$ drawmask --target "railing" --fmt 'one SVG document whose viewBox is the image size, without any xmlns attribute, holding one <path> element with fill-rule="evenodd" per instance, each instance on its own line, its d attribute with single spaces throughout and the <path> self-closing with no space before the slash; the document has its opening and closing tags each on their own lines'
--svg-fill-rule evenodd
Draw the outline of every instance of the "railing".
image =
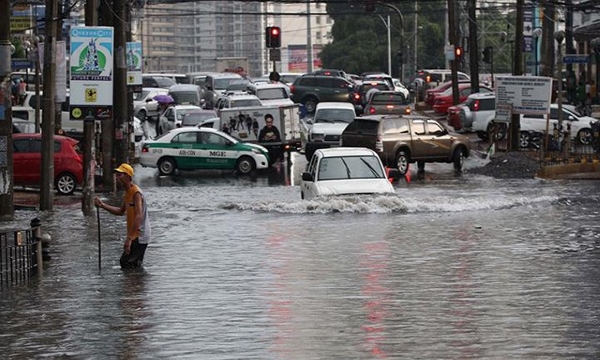
<svg viewBox="0 0 600 360">
<path fill-rule="evenodd" d="M 537 153 L 542 167 L 547 166 L 574 163 L 595 163 L 600 161 L 600 122 L 593 122 L 591 125 L 591 134 L 577 134 L 582 137 L 572 138 L 571 132 L 569 128 L 562 134 L 557 130 L 556 125 L 549 135 L 544 139 L 543 133 L 537 132 L 521 133 L 520 146 L 521 150 Z"/>
<path fill-rule="evenodd" d="M 24 230 L 16 230 L 0 233 L 0 289 L 12 285 L 27 283 L 33 276 L 42 274 L 43 270 L 43 265 L 42 244 L 40 223 L 38 219 L 31 220 L 31 228 Z"/>
</svg>

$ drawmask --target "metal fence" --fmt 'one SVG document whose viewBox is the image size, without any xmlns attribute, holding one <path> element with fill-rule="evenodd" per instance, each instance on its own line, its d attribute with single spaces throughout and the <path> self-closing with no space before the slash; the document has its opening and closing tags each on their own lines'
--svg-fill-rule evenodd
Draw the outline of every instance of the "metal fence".
<svg viewBox="0 0 600 360">
<path fill-rule="evenodd" d="M 555 126 L 549 135 L 544 138 L 543 133 L 537 132 L 521 133 L 520 146 L 521 150 L 536 153 L 541 162 L 541 166 L 545 166 L 575 163 L 595 163 L 600 161 L 600 122 L 591 123 L 591 133 L 585 133 L 577 134 L 574 138 L 568 127 L 562 135 Z"/>
<path fill-rule="evenodd" d="M 32 228 L 24 230 L 14 230 L 0 233 L 0 288 L 6 287 L 17 284 L 27 283 L 31 278 L 37 274 L 41 274 L 43 265 L 42 262 L 42 243 L 40 235 L 39 219 L 35 219 L 31 222 Z"/>
</svg>

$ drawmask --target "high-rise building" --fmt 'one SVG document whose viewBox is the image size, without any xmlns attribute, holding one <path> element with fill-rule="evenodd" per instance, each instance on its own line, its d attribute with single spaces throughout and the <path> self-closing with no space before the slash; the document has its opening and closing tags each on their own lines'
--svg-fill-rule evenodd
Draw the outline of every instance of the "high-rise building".
<svg viewBox="0 0 600 360">
<path fill-rule="evenodd" d="M 184 72 L 216 71 L 218 58 L 244 57 L 248 59 L 248 76 L 257 77 L 269 72 L 272 68 L 272 63 L 269 58 L 269 50 L 265 45 L 265 27 L 270 26 L 279 26 L 282 30 L 281 60 L 276 62 L 276 69 L 281 72 L 305 72 L 311 68 L 319 67 L 318 54 L 323 45 L 331 41 L 330 31 L 333 24 L 331 18 L 326 13 L 324 3 L 291 4 L 236 1 L 213 1 L 209 2 L 189 2 L 147 5 L 132 15 L 136 19 L 133 31 L 134 41 L 142 41 L 145 67 L 143 71 Z M 312 45 L 313 52 L 307 52 L 308 44 Z M 308 58 L 312 58 L 312 67 L 307 65 Z"/>
</svg>

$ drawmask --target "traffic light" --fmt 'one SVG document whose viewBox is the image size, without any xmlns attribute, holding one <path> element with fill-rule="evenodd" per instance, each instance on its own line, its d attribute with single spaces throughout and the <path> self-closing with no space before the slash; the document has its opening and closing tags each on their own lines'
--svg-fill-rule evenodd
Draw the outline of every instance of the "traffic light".
<svg viewBox="0 0 600 360">
<path fill-rule="evenodd" d="M 462 61 L 463 51 L 462 47 L 458 46 L 456 46 L 454 51 L 455 59 L 453 60 L 458 61 Z"/>
<path fill-rule="evenodd" d="M 281 31 L 280 27 L 272 26 L 266 28 L 266 47 L 269 48 L 280 48 L 281 46 Z"/>
<path fill-rule="evenodd" d="M 492 63 L 493 49 L 491 46 L 488 46 L 484 48 L 483 55 L 483 62 L 486 63 Z"/>
<path fill-rule="evenodd" d="M 366 0 L 365 3 L 365 11 L 368 13 L 373 13 L 375 10 L 376 1 L 374 0 Z"/>
</svg>

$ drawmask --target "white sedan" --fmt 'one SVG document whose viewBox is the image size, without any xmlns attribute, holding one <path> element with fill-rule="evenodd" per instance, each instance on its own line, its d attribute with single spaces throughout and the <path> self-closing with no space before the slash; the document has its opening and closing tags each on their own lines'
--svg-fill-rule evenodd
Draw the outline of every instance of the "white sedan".
<svg viewBox="0 0 600 360">
<path fill-rule="evenodd" d="M 301 193 L 301 199 L 310 199 L 321 196 L 340 195 L 382 194 L 395 193 L 394 188 L 378 155 L 373 150 L 362 148 L 336 147 L 316 150 L 311 159 L 306 172 L 302 172 Z M 391 169 L 389 173 L 390 178 L 398 178 L 400 174 L 397 169 Z"/>
<path fill-rule="evenodd" d="M 575 139 L 581 144 L 585 145 L 590 143 L 592 138 L 591 123 L 598 120 L 589 116 L 584 116 L 578 113 L 573 105 L 564 104 L 562 107 L 562 112 L 563 126 L 570 126 L 570 131 L 571 137 Z M 542 133 L 546 132 L 546 115 L 521 115 L 520 122 L 521 137 L 526 136 L 532 131 Z M 559 115 L 558 108 L 558 104 L 551 104 L 550 113 L 549 133 L 552 134 L 554 126 L 558 124 L 558 119 Z"/>
<path fill-rule="evenodd" d="M 154 140 L 145 141 L 142 145 L 140 164 L 145 167 L 158 168 L 160 175 L 173 175 L 178 170 L 214 169 L 221 170 L 234 170 L 241 174 L 249 174 L 258 169 L 265 169 L 269 167 L 269 159 L 268 150 L 260 145 L 242 142 L 220 131 L 211 128 L 201 127 L 182 127 L 170 131 Z"/>
</svg>

